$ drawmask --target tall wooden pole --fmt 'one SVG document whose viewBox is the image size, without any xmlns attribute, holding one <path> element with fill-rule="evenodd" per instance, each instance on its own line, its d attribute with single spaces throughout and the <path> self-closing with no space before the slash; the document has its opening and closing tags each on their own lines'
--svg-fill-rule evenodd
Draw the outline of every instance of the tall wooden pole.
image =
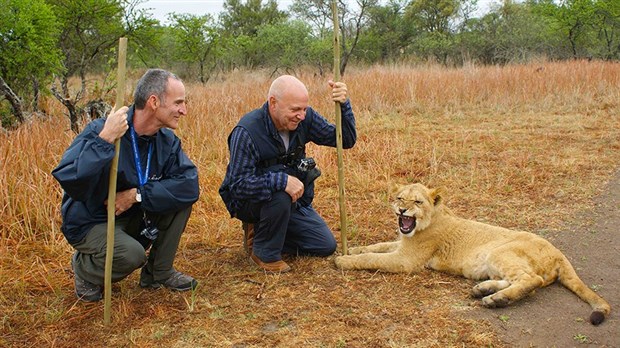
<svg viewBox="0 0 620 348">
<path fill-rule="evenodd" d="M 345 195 L 343 161 L 342 128 L 342 119 L 340 103 L 336 101 L 335 104 L 336 130 L 337 157 L 338 165 L 338 184 L 341 231 L 342 254 L 346 255 L 348 254 L 347 231 L 347 221 L 345 201 Z M 340 81 L 340 42 L 339 25 L 337 0 L 332 0 L 332 6 L 334 41 L 334 62 L 333 66 L 334 74 L 334 82 Z"/>
<path fill-rule="evenodd" d="M 104 325 L 110 324 L 111 310 L 112 274 L 112 265 L 114 249 L 115 213 L 115 205 L 116 195 L 118 162 L 120 153 L 120 138 L 115 140 L 115 153 L 110 170 L 109 183 L 107 214 L 107 238 L 105 268 L 104 291 Z M 118 64 L 117 75 L 117 92 L 114 110 L 115 111 L 122 107 L 124 103 L 125 88 L 127 44 L 127 38 L 119 38 Z"/>
</svg>

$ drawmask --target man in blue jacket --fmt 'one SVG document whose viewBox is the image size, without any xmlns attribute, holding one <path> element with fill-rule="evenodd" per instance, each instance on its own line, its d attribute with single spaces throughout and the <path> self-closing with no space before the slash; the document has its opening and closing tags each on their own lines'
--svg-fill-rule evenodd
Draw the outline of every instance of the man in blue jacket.
<svg viewBox="0 0 620 348">
<path fill-rule="evenodd" d="M 73 141 L 52 173 L 65 191 L 62 201 L 62 231 L 67 240 L 76 250 L 72 258 L 76 294 L 81 300 L 95 302 L 101 299 L 104 279 L 107 227 L 107 199 L 110 170 L 115 151 L 114 142 L 120 138 L 120 155 L 118 165 L 114 254 L 112 270 L 112 282 L 120 281 L 141 267 L 140 286 L 147 288 L 165 287 L 177 291 L 191 290 L 198 285 L 195 279 L 174 269 L 173 264 L 181 235 L 190 216 L 192 204 L 198 200 L 199 189 L 197 168 L 182 150 L 180 141 L 173 132 L 182 116 L 187 114 L 184 84 L 178 77 L 163 69 L 150 69 L 138 81 L 134 95 L 134 105 L 121 108 L 104 119 L 93 120 Z"/>
<path fill-rule="evenodd" d="M 282 259 L 281 254 L 328 256 L 336 250 L 336 242 L 332 232 L 311 205 L 314 195 L 314 180 L 321 174 L 313 160 L 306 157 L 305 144 L 309 142 L 332 147 L 336 146 L 336 128 L 308 105 L 309 95 L 305 85 L 295 77 L 286 75 L 274 80 L 269 90 L 267 102 L 260 108 L 246 114 L 232 131 L 228 139 L 230 160 L 225 177 L 219 192 L 230 214 L 243 222 L 244 236 L 244 247 L 251 261 L 267 273 L 287 272 L 291 269 Z M 344 83 L 329 81 L 332 99 L 341 103 L 344 148 L 354 147 L 356 139 L 355 121 L 350 102 L 347 98 L 347 88 Z"/>
</svg>

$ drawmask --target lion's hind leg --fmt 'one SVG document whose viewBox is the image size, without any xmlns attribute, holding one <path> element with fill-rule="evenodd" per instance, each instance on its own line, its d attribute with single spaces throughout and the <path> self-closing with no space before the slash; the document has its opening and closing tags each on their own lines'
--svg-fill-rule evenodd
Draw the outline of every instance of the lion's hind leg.
<svg viewBox="0 0 620 348">
<path fill-rule="evenodd" d="M 478 284 L 473 288 L 471 293 L 472 297 L 477 298 L 481 298 L 493 294 L 510 286 L 509 282 L 505 280 L 487 280 Z"/>
<path fill-rule="evenodd" d="M 522 272 L 515 280 L 511 281 L 509 286 L 492 294 L 482 298 L 482 302 L 484 306 L 489 308 L 504 307 L 512 303 L 517 301 L 543 285 L 543 278 L 534 273 L 528 273 Z M 514 279 L 513 277 L 509 277 L 509 279 Z"/>
</svg>

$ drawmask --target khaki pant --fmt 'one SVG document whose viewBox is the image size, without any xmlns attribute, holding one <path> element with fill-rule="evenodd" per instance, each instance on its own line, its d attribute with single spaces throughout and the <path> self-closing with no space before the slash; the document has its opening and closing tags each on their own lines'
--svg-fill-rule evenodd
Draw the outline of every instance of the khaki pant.
<svg viewBox="0 0 620 348">
<path fill-rule="evenodd" d="M 149 219 L 157 226 L 159 233 L 152 246 L 147 258 L 145 249 L 139 241 L 143 218 L 141 213 L 133 216 L 117 219 L 115 225 L 114 251 L 112 266 L 112 282 L 117 282 L 125 278 L 135 270 L 145 265 L 153 276 L 155 281 L 166 280 L 174 272 L 173 264 L 181 235 L 185 228 L 191 212 L 191 207 L 173 213 L 164 215 L 148 214 Z M 72 245 L 76 250 L 76 257 L 74 261 L 74 271 L 80 278 L 97 285 L 104 285 L 107 232 L 107 223 L 94 225 L 84 239 Z"/>
</svg>

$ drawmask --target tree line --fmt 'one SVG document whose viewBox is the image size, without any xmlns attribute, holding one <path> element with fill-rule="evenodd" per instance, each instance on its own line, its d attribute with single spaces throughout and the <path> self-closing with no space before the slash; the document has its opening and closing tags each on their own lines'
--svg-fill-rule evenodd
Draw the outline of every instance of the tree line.
<svg viewBox="0 0 620 348">
<path fill-rule="evenodd" d="M 170 14 L 165 24 L 156 20 L 147 11 L 138 7 L 144 0 L 0 0 L 0 82 L 0 117 L 5 128 L 24 121 L 30 113 L 38 111 L 38 102 L 41 94 L 50 94 L 66 107 L 73 129 L 77 131 L 78 120 L 84 113 L 97 111 L 96 102 L 83 100 L 87 93 L 103 99 L 114 87 L 112 80 L 89 84 L 88 75 L 99 74 L 105 75 L 114 68 L 118 38 L 129 37 L 128 69 L 160 67 L 174 71 L 187 80 L 205 83 L 218 74 L 236 69 L 268 69 L 274 74 L 281 72 L 293 73 L 301 67 L 312 69 L 319 75 L 331 70 L 333 62 L 333 37 L 331 0 L 295 0 L 287 10 L 279 9 L 275 0 L 225 0 L 222 12 L 217 15 Z M 620 0 L 532 0 L 520 1 L 504 0 L 493 5 L 483 15 L 479 14 L 477 0 L 337 0 L 341 38 L 341 75 L 350 64 L 361 65 L 396 63 L 434 62 L 448 66 L 460 66 L 467 63 L 494 64 L 524 63 L 534 60 L 597 59 L 620 60 Z M 78 77 L 81 84 L 77 90 L 68 86 L 70 77 Z"/>
</svg>

